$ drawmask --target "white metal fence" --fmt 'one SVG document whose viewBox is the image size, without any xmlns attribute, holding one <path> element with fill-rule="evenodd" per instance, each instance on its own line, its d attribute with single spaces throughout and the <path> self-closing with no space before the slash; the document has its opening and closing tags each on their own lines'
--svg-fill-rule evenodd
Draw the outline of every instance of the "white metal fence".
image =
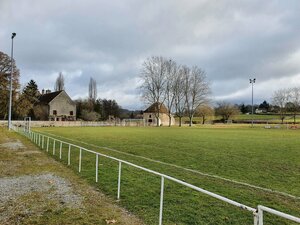
<svg viewBox="0 0 300 225">
<path fill-rule="evenodd" d="M 78 172 L 81 172 L 82 155 L 82 151 L 85 151 L 94 154 L 96 159 L 95 168 L 95 182 L 98 182 L 98 161 L 100 156 L 119 162 L 118 171 L 118 178 L 117 199 L 120 199 L 121 189 L 121 181 L 122 163 L 158 176 L 161 178 L 160 201 L 159 217 L 158 224 L 162 225 L 163 219 L 164 188 L 164 183 L 165 179 L 175 182 L 189 188 L 225 202 L 244 210 L 251 212 L 253 215 L 254 225 L 263 225 L 263 212 L 267 212 L 278 216 L 294 222 L 300 223 L 300 218 L 260 205 L 258 205 L 256 209 L 232 200 L 222 196 L 203 189 L 194 185 L 188 183 L 178 179 L 138 165 L 129 162 L 121 159 L 90 150 L 80 146 L 67 142 L 58 139 L 36 132 L 26 132 L 24 128 L 20 127 L 12 126 L 12 129 L 17 132 L 20 133 L 28 138 L 36 144 L 42 149 L 47 151 L 47 152 L 51 151 L 49 148 L 49 144 L 50 140 L 52 140 L 52 154 L 55 155 L 56 148 L 56 144 L 59 144 L 59 159 L 62 159 L 62 145 L 64 144 L 68 146 L 68 150 L 67 163 L 69 166 L 71 163 L 71 149 L 75 148 L 79 149 Z"/>
</svg>

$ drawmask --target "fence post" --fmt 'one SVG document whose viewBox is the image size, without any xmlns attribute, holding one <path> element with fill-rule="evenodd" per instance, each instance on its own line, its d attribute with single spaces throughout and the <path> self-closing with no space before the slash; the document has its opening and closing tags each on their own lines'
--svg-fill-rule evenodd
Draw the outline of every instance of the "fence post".
<svg viewBox="0 0 300 225">
<path fill-rule="evenodd" d="M 41 140 L 41 134 L 38 134 L 38 145 L 40 148 Z"/>
<path fill-rule="evenodd" d="M 79 158 L 79 166 L 78 171 L 81 172 L 81 162 L 82 154 L 82 150 L 80 147 Z"/>
<path fill-rule="evenodd" d="M 49 137 L 47 137 L 47 146 L 46 150 L 48 153 L 49 149 Z"/>
<path fill-rule="evenodd" d="M 258 225 L 263 225 L 263 211 L 260 207 L 259 205 L 258 207 Z"/>
<path fill-rule="evenodd" d="M 259 222 L 258 211 L 257 211 L 253 213 L 254 221 L 254 225 L 260 225 L 258 224 Z"/>
<path fill-rule="evenodd" d="M 53 139 L 53 155 L 55 155 L 55 139 Z"/>
<path fill-rule="evenodd" d="M 60 148 L 59 157 L 61 160 L 62 156 L 62 141 L 60 141 Z"/>
<path fill-rule="evenodd" d="M 45 136 L 43 134 L 42 136 L 42 149 L 44 149 L 44 140 Z"/>
<path fill-rule="evenodd" d="M 95 168 L 95 174 L 96 178 L 95 179 L 97 184 L 98 180 L 98 160 L 99 156 L 100 155 L 96 154 L 96 161 L 95 166 L 96 170 Z"/>
<path fill-rule="evenodd" d="M 68 156 L 68 165 L 70 165 L 70 159 L 71 149 L 71 145 L 69 143 Z"/>
<path fill-rule="evenodd" d="M 164 191 L 164 178 L 162 175 L 161 180 L 161 186 L 160 201 L 160 206 L 159 221 L 159 225 L 162 225 L 163 207 L 163 203 Z"/>
<path fill-rule="evenodd" d="M 120 199 L 120 195 L 121 181 L 121 168 L 122 164 L 120 160 L 119 162 L 119 166 L 118 181 L 118 188 L 117 199 Z"/>
</svg>

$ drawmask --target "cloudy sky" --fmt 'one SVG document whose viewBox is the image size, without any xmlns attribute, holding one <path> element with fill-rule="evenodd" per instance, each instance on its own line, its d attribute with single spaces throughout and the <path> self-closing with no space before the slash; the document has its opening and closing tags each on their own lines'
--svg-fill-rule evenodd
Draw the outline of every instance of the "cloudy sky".
<svg viewBox="0 0 300 225">
<path fill-rule="evenodd" d="M 271 101 L 272 93 L 279 88 L 300 86 L 300 1 L 296 0 L 263 1 L 259 0 L 240 1 L 232 0 L 223 1 L 209 0 L 151 0 L 147 1 L 133 0 L 106 1 L 102 0 L 0 0 L 0 51 L 10 54 L 11 33 L 16 32 L 14 56 L 21 73 L 21 83 L 25 85 L 31 78 L 37 82 L 40 89 L 53 89 L 56 78 L 61 70 L 65 78 L 66 90 L 72 98 L 87 97 L 90 76 L 97 81 L 98 97 L 114 99 L 124 108 L 135 109 L 143 108 L 143 104 L 140 100 L 137 89 L 142 62 L 150 56 L 160 55 L 190 66 L 197 65 L 205 70 L 211 85 L 214 101 L 224 100 L 236 103 L 251 103 L 251 88 L 248 78 L 256 78 L 257 82 L 254 87 L 255 102 L 259 103 L 265 99 Z"/>
</svg>

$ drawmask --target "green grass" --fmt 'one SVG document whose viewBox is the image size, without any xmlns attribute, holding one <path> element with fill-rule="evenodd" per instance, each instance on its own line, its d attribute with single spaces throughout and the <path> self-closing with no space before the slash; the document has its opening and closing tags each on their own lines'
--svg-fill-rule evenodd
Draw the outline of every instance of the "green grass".
<svg viewBox="0 0 300 225">
<path fill-rule="evenodd" d="M 282 122 L 279 115 L 273 114 L 253 114 L 255 115 L 247 114 L 238 114 L 240 115 L 236 115 L 229 119 L 232 120 L 241 122 L 246 121 L 248 122 L 252 120 L 252 117 L 254 121 L 267 121 L 270 123 L 280 123 Z M 208 123 L 214 120 L 220 120 L 223 118 L 220 116 L 208 116 L 206 119 L 206 123 Z M 288 116 L 287 114 L 284 120 L 284 123 L 292 123 L 294 122 L 294 118 L 293 115 L 289 114 Z M 198 124 L 201 124 L 202 122 L 202 118 L 200 117 L 194 117 L 193 120 L 195 122 Z M 187 123 L 189 122 L 189 118 L 187 117 L 183 117 L 182 119 L 183 123 Z M 300 117 L 298 114 L 296 117 L 296 123 L 299 123 L 300 121 Z M 177 117 L 175 118 L 178 123 L 179 119 Z"/>
<path fill-rule="evenodd" d="M 299 146 L 300 142 L 298 130 L 270 129 L 264 129 L 258 126 L 252 129 L 246 126 L 237 126 L 216 128 L 210 126 L 202 128 L 197 127 L 189 128 L 133 128 L 118 127 L 80 128 L 40 128 L 38 131 L 73 139 L 73 143 L 138 164 L 143 166 L 175 177 L 249 206 L 256 208 L 257 204 L 265 205 L 300 217 L 300 200 L 273 193 L 268 192 L 217 179 L 204 176 L 175 167 L 145 160 L 134 156 L 141 156 L 214 175 L 290 194 L 296 196 L 300 196 L 300 155 Z M 252 214 L 169 181 L 166 181 L 164 205 L 164 224 L 253 224 Z M 160 178 L 145 172 L 124 165 L 122 172 L 121 199 L 120 204 L 141 217 L 148 224 L 156 224 L 158 220 L 160 184 Z M 95 184 L 95 156 L 89 153 L 83 153 L 82 171 L 81 175 L 109 195 L 116 197 L 117 186 L 118 163 L 101 157 L 99 161 L 99 183 Z M 266 224 L 292 224 L 287 221 L 273 216 L 266 215 Z M 79 150 L 74 148 L 72 152 L 71 167 L 77 171 Z M 133 155 L 127 155 L 93 146 L 93 145 L 108 147 Z M 67 163 L 67 146 L 63 146 L 63 162 Z M 56 145 L 56 158 L 58 158 L 59 145 Z M 92 144 L 91 146 L 79 142 L 81 141 Z M 52 155 L 52 142 L 49 147 Z"/>
</svg>

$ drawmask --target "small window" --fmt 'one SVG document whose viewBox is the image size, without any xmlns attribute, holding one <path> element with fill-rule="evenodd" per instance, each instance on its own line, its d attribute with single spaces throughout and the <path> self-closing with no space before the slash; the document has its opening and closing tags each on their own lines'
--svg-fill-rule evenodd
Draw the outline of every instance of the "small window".
<svg viewBox="0 0 300 225">
<path fill-rule="evenodd" d="M 57 110 L 53 110 L 53 115 L 57 115 Z"/>
<path fill-rule="evenodd" d="M 150 113 L 149 118 L 151 118 L 151 114 Z"/>
<path fill-rule="evenodd" d="M 70 115 L 73 116 L 73 111 L 70 111 Z"/>
<path fill-rule="evenodd" d="M 152 123 L 152 119 L 149 119 L 148 122 L 151 123 Z"/>
</svg>

